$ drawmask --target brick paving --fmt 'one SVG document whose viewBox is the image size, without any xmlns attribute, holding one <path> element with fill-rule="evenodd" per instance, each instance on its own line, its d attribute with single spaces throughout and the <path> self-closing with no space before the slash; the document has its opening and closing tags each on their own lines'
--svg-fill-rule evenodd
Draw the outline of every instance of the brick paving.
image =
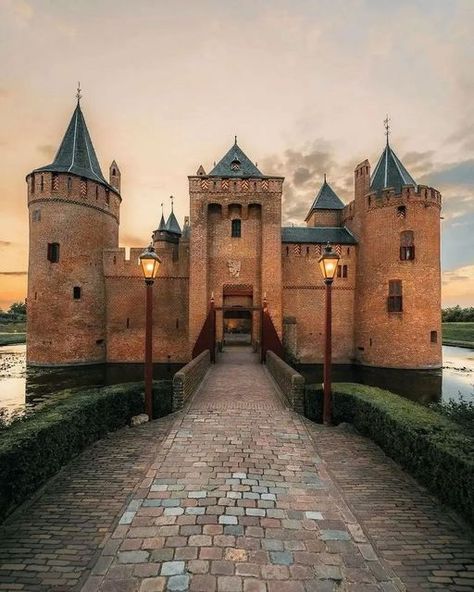
<svg viewBox="0 0 474 592">
<path fill-rule="evenodd" d="M 159 445 L 173 421 L 169 417 L 138 428 L 121 430 L 100 441 L 75 459 L 56 477 L 50 481 L 37 499 L 13 516 L 0 530 L 0 590 L 57 591 L 79 590 L 95 561 L 106 534 L 113 531 L 116 521 L 132 494 L 134 489 L 143 479 L 151 464 L 159 454 Z"/>
<path fill-rule="evenodd" d="M 251 353 L 239 350 L 224 353 L 219 363 L 212 368 L 204 384 L 187 411 L 179 415 L 162 449 L 161 458 L 154 471 L 141 485 L 82 592 L 151 591 L 239 592 L 382 591 L 389 592 L 405 589 L 390 569 L 380 559 L 331 480 L 314 447 L 304 421 L 284 406 L 265 370 Z"/>
<path fill-rule="evenodd" d="M 376 548 L 378 553 L 403 581 L 409 590 L 449 591 L 470 592 L 474 591 L 474 546 L 473 533 L 463 528 L 462 522 L 421 487 L 371 441 L 356 434 L 338 429 L 328 430 L 307 422 L 318 452 L 328 467 L 342 494 L 356 516 L 361 526 Z"/>
<path fill-rule="evenodd" d="M 168 418 L 116 434 L 87 451 L 64 470 L 28 510 L 14 519 L 0 536 L 0 590 L 123 592 L 184 591 L 207 592 L 332 592 L 463 591 L 474 590 L 474 545 L 456 519 L 368 440 L 343 429 L 318 426 L 286 409 L 266 371 L 249 351 L 238 349 L 224 353 L 187 409 Z"/>
</svg>

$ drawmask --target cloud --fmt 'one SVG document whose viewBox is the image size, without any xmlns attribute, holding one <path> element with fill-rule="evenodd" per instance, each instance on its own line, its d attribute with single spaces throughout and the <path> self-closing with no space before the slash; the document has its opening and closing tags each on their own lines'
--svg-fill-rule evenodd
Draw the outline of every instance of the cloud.
<svg viewBox="0 0 474 592">
<path fill-rule="evenodd" d="M 460 146 L 463 150 L 474 151 L 474 123 L 469 123 L 471 124 L 465 125 L 447 137 L 446 142 L 450 144 L 456 144 Z"/>
<path fill-rule="evenodd" d="M 11 241 L 8 241 L 0 240 L 0 248 L 4 248 L 10 246 L 12 244 Z"/>
<path fill-rule="evenodd" d="M 442 288 L 443 306 L 449 306 L 459 304 L 462 306 L 470 306 L 474 305 L 474 265 L 470 264 L 453 270 L 443 272 L 442 277 Z"/>
<path fill-rule="evenodd" d="M 428 151 L 422 152 L 412 151 L 406 153 L 401 160 L 410 173 L 416 178 L 417 175 L 425 175 L 433 170 L 433 161 L 434 151 Z"/>
<path fill-rule="evenodd" d="M 0 276 L 18 276 L 16 277 L 22 276 L 26 276 L 28 272 L 24 271 L 7 271 L 1 272 L 0 270 Z"/>
<path fill-rule="evenodd" d="M 34 9 L 32 5 L 25 0 L 13 0 L 10 4 L 12 8 L 13 13 L 22 21 L 29 21 L 33 18 L 34 14 Z"/>
<path fill-rule="evenodd" d="M 0 87 L 0 99 L 2 99 L 9 98 L 11 95 L 12 94 L 10 90 L 4 87 Z"/>
<path fill-rule="evenodd" d="M 470 159 L 447 165 L 443 168 L 431 172 L 425 175 L 420 181 L 424 184 L 428 184 L 436 187 L 437 186 L 449 185 L 454 186 L 472 186 L 474 189 L 474 159 Z"/>
<path fill-rule="evenodd" d="M 46 157 L 51 158 L 55 157 L 56 149 L 53 145 L 46 144 L 42 145 L 37 145 L 37 150 Z"/>
<path fill-rule="evenodd" d="M 302 224 L 324 179 L 325 172 L 333 188 L 340 196 L 349 197 L 349 191 L 352 187 L 352 165 L 340 165 L 335 162 L 333 147 L 326 141 L 321 139 L 317 139 L 312 142 L 298 149 L 286 149 L 282 155 L 267 156 L 263 161 L 261 169 L 267 174 L 272 174 L 285 177 L 283 193 L 283 206 L 284 224 Z"/>
</svg>

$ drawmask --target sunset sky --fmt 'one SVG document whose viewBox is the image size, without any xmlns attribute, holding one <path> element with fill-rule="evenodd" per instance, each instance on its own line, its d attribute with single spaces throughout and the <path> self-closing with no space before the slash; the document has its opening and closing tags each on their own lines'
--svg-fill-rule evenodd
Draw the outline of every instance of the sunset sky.
<svg viewBox="0 0 474 592">
<path fill-rule="evenodd" d="M 52 161 L 74 109 L 77 80 L 83 88 L 82 108 L 105 176 L 113 158 L 122 171 L 121 246 L 144 246 L 161 218 L 160 202 L 169 210 L 169 195 L 175 195 L 175 208 L 180 224 L 188 211 L 187 179 L 202 163 L 207 172 L 228 149 L 237 133 L 240 146 L 262 171 L 285 176 L 283 213 L 285 223 L 301 224 L 325 174 L 337 193 L 347 202 L 352 195 L 352 168 L 366 157 L 374 167 L 385 143 L 383 120 L 388 112 L 392 123 L 391 145 L 417 182 L 439 187 L 444 199 L 442 229 L 443 305 L 474 305 L 474 0 L 165 0 L 0 0 L 0 308 L 25 297 L 28 241 L 25 174 Z"/>
</svg>

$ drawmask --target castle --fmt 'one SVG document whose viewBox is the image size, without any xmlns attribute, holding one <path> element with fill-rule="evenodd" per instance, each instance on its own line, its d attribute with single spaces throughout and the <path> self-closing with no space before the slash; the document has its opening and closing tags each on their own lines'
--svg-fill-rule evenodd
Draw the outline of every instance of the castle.
<svg viewBox="0 0 474 592">
<path fill-rule="evenodd" d="M 435 189 L 417 184 L 394 153 L 387 136 L 387 144 L 373 172 L 367 159 L 354 170 L 354 199 L 346 206 L 325 180 L 309 208 L 304 227 L 282 227 L 282 195 L 284 178 L 263 174 L 235 143 L 208 174 L 202 166 L 189 178 L 190 214 L 181 230 L 173 211 L 153 233 L 153 244 L 162 262 L 154 287 L 153 354 L 154 362 L 188 362 L 206 322 L 212 298 L 215 309 L 217 342 L 224 343 L 235 334 L 259 347 L 263 305 L 289 358 L 302 363 L 322 361 L 324 348 L 324 287 L 317 260 L 328 240 L 341 256 L 333 290 L 333 361 L 396 368 L 433 368 L 441 366 L 440 193 Z M 119 244 L 121 173 L 115 161 L 110 165 L 108 181 L 103 175 L 78 101 L 54 162 L 28 174 L 29 240 L 27 362 L 33 365 L 61 365 L 144 361 L 145 286 L 137 257 L 144 249 L 131 249 L 129 258 Z"/>
</svg>

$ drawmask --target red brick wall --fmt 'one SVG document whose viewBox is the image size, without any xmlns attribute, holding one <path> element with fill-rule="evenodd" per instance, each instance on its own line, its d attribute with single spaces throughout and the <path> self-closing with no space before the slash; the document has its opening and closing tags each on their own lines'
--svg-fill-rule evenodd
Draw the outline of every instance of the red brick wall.
<svg viewBox="0 0 474 592">
<path fill-rule="evenodd" d="M 363 364 L 386 367 L 415 368 L 440 367 L 441 361 L 440 205 L 441 201 L 439 193 L 434 190 L 420 186 L 418 193 L 412 188 L 403 190 L 403 194 L 397 196 L 391 191 L 386 191 L 378 199 L 373 193 L 365 196 L 362 230 L 358 264 L 355 336 L 355 349 L 356 359 Z M 403 289 L 403 313 L 389 313 L 387 308 L 388 280 L 401 280 Z M 415 261 L 400 261 L 400 233 L 405 230 L 413 230 L 415 238 Z M 400 206 L 406 206 L 406 217 L 399 217 L 396 210 Z M 431 331 L 437 331 L 437 343 L 431 343 Z"/>
<path fill-rule="evenodd" d="M 320 209 L 312 212 L 310 216 L 307 220 L 307 226 L 316 227 L 322 227 L 327 226 L 332 227 L 336 227 L 341 225 L 341 210 L 334 210 Z"/>
<path fill-rule="evenodd" d="M 27 362 L 31 364 L 46 365 L 101 362 L 105 360 L 105 305 L 102 260 L 103 249 L 118 246 L 118 219 L 121 200 L 117 193 L 110 191 L 107 204 L 105 187 L 88 180 L 86 193 L 81 178 L 73 175 L 59 174 L 53 188 L 51 173 L 35 173 L 33 186 L 33 175 L 28 175 L 29 235 L 28 318 Z M 60 243 L 60 261 L 52 264 L 47 258 L 47 244 L 54 242 Z M 73 286 L 81 287 L 81 300 L 73 300 Z"/>
<path fill-rule="evenodd" d="M 125 259 L 125 248 L 104 251 L 104 269 L 106 280 L 107 336 L 107 362 L 142 362 L 144 358 L 145 326 L 145 285 L 138 261 L 142 249 L 131 249 L 129 261 Z M 185 244 L 182 245 L 180 258 L 176 259 L 175 245 L 168 243 L 161 243 L 157 252 L 162 260 L 153 288 L 153 361 L 158 362 L 184 362 L 189 359 L 188 336 L 188 259 Z"/>
<path fill-rule="evenodd" d="M 281 252 L 281 205 L 282 179 L 276 178 L 268 180 L 268 190 L 263 186 L 261 179 L 248 180 L 248 185 L 240 179 L 230 180 L 227 189 L 220 178 L 190 177 L 191 225 L 190 260 L 190 349 L 194 344 L 206 317 L 211 295 L 214 292 L 215 304 L 219 308 L 223 303 L 223 288 L 226 284 L 251 286 L 254 306 L 261 306 L 263 294 L 267 293 L 269 308 L 277 330 L 281 335 L 281 259 L 274 254 Z M 231 238 L 231 222 L 233 218 L 241 218 L 241 238 Z M 231 259 L 241 263 L 239 277 L 231 275 L 228 264 Z M 259 316 L 254 313 L 253 334 L 254 340 L 259 338 Z M 217 313 L 217 329 L 218 339 L 222 334 L 222 313 Z"/>
<path fill-rule="evenodd" d="M 322 363 L 324 355 L 325 299 L 325 288 L 318 263 L 321 248 L 317 245 L 301 245 L 301 256 L 297 245 L 282 244 L 283 289 L 283 312 L 285 317 L 294 317 L 296 321 L 296 352 L 291 352 L 301 363 L 315 362 Z M 348 363 L 353 359 L 353 327 L 356 268 L 356 246 L 342 246 L 340 265 L 347 265 L 348 278 L 335 278 L 333 286 L 333 358 L 335 362 Z"/>
</svg>

